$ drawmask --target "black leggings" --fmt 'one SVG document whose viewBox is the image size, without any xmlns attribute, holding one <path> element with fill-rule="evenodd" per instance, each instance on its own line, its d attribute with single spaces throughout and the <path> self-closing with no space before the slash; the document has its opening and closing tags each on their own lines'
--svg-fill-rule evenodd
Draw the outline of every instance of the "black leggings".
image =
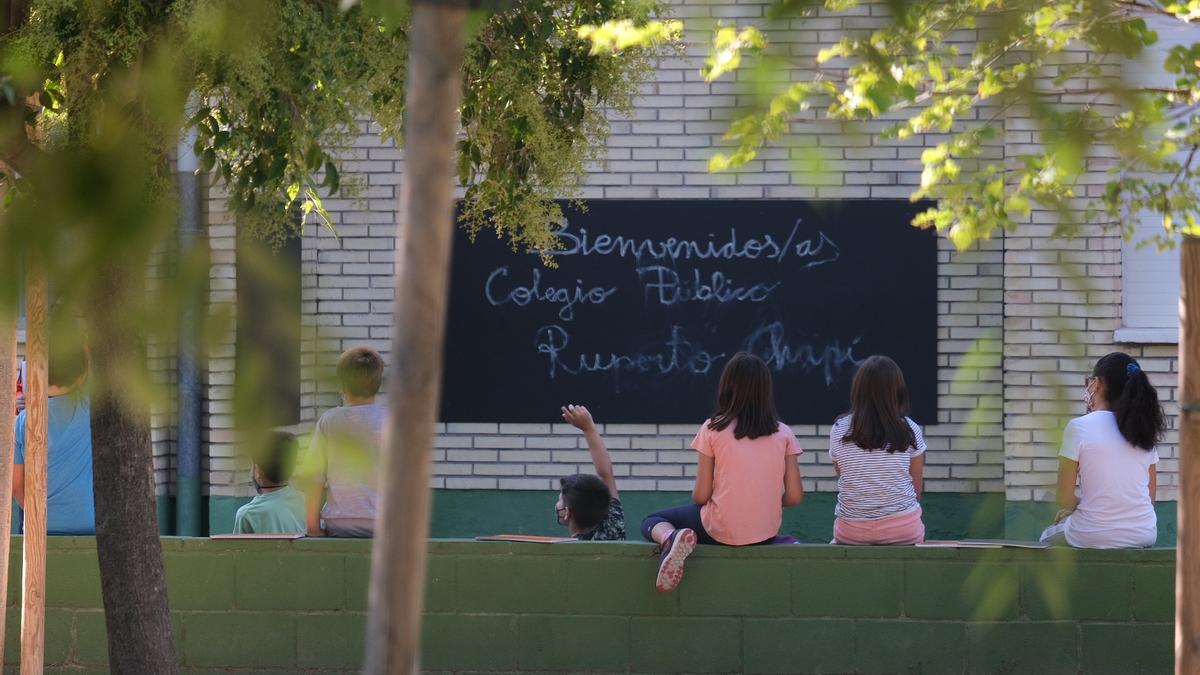
<svg viewBox="0 0 1200 675">
<path fill-rule="evenodd" d="M 648 541 L 653 541 L 651 531 L 658 523 L 668 523 L 677 529 L 688 528 L 694 531 L 700 544 L 711 545 L 728 545 L 714 539 L 706 530 L 703 525 L 701 515 L 701 506 L 693 504 L 660 510 L 646 517 L 642 522 L 641 531 L 644 538 Z M 751 545 L 762 545 L 775 543 L 777 537 L 772 537 L 765 540 Z"/>
<path fill-rule="evenodd" d="M 660 523 L 670 523 L 675 529 L 689 528 L 696 532 L 699 544 L 714 545 L 722 545 L 722 543 L 712 538 L 704 528 L 701 517 L 701 506 L 693 504 L 660 510 L 648 516 L 642 521 L 641 530 L 643 536 L 647 541 L 652 541 L 651 530 Z"/>
</svg>

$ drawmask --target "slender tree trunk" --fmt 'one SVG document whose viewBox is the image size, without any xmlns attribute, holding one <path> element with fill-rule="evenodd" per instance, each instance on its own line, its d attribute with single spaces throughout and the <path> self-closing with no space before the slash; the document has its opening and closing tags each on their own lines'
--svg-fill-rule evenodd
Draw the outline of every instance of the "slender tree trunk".
<svg viewBox="0 0 1200 675">
<path fill-rule="evenodd" d="M 390 407 L 390 435 L 382 461 L 380 491 L 381 504 L 374 543 L 370 592 L 366 673 L 411 673 L 417 669 L 429 517 L 429 478 L 441 383 L 443 342 L 452 236 L 455 139 L 461 93 L 465 8 L 441 6 L 425 1 L 412 4 L 405 130 L 406 169 L 400 195 Z"/>
<path fill-rule="evenodd" d="M 14 423 L 16 375 L 16 336 L 15 307 L 6 307 L 0 299 L 0 607 L 7 607 L 7 598 L 11 533 L 12 477 L 14 450 Z M 0 668 L 2 670 L 7 612 L 0 612 Z M 0 279 L 0 293 L 5 284 L 12 283 L 15 287 L 15 278 Z"/>
<path fill-rule="evenodd" d="M 1180 385 L 1179 400 L 1182 408 L 1180 416 L 1176 604 L 1176 650 L 1175 671 L 1177 675 L 1191 675 L 1200 672 L 1200 238 L 1185 236 L 1182 243 L 1181 261 L 1179 361 Z"/>
<path fill-rule="evenodd" d="M 43 259 L 31 254 L 27 260 L 27 330 L 26 334 L 27 362 L 25 437 L 25 474 L 23 560 L 23 588 L 21 630 L 20 671 L 22 675 L 41 675 L 44 660 L 46 569 L 48 436 L 48 292 Z"/>
<path fill-rule="evenodd" d="M 89 339 L 93 378 L 92 428 L 97 547 L 107 631 L 110 672 L 121 675 L 170 674 L 178 672 L 167 596 L 164 568 L 158 533 L 149 413 L 120 389 L 122 368 L 141 367 L 145 362 L 144 340 L 124 310 L 145 297 L 138 277 L 143 267 L 114 259 L 101 273 L 88 309 Z"/>
</svg>

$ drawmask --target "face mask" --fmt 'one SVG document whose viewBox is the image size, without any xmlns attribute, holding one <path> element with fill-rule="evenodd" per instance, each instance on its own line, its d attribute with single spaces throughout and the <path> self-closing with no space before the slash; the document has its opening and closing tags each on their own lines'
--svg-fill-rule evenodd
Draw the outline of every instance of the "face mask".
<svg viewBox="0 0 1200 675">
<path fill-rule="evenodd" d="M 252 482 L 254 486 L 255 490 L 257 494 L 262 494 L 263 486 L 259 482 L 257 478 L 257 474 L 252 472 Z"/>
<path fill-rule="evenodd" d="M 1093 412 L 1093 395 L 1090 387 L 1086 387 L 1084 391 L 1083 396 L 1083 401 L 1085 405 L 1085 411 L 1089 413 Z"/>
<path fill-rule="evenodd" d="M 557 524 L 561 526 L 569 526 L 566 518 L 567 511 L 566 507 L 559 508 L 556 504 L 555 509 L 555 515 Z"/>
</svg>

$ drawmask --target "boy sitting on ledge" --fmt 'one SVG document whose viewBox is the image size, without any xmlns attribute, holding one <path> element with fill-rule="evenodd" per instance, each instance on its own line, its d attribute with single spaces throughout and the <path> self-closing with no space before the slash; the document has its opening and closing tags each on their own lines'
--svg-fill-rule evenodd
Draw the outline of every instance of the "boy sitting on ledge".
<svg viewBox="0 0 1200 675">
<path fill-rule="evenodd" d="M 255 457 L 251 475 L 258 495 L 237 510 L 233 531 L 236 534 L 260 534 L 305 533 L 305 496 L 298 490 L 289 484 L 298 454 L 298 441 L 290 434 L 276 431 L 271 437 L 269 445 Z"/>
<path fill-rule="evenodd" d="M 375 350 L 362 346 L 349 349 L 338 359 L 337 370 L 343 405 L 326 411 L 316 423 L 303 475 L 309 482 L 307 492 L 307 536 L 323 536 L 368 538 L 373 536 L 377 505 L 375 481 L 387 417 L 386 405 L 376 400 L 384 375 L 384 360 Z"/>
<path fill-rule="evenodd" d="M 560 494 L 555 508 L 558 523 L 567 527 L 572 537 L 584 541 L 617 541 L 625 539 L 625 522 L 610 456 L 587 407 L 572 404 L 562 408 L 562 419 L 584 432 L 596 475 L 586 474 L 576 474 L 564 477 L 560 481 Z"/>
</svg>

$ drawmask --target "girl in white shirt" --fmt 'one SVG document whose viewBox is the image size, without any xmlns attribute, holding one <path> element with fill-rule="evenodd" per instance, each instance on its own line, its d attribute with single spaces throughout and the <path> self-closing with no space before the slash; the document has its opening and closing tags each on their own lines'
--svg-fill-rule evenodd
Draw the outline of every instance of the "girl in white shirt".
<svg viewBox="0 0 1200 675">
<path fill-rule="evenodd" d="M 915 544 L 924 540 L 925 532 L 920 504 L 926 445 L 919 427 L 908 416 L 909 399 L 902 371 L 891 358 L 876 355 L 865 360 L 855 374 L 851 389 L 851 410 L 835 422 L 830 437 L 830 453 L 838 479 L 838 498 L 835 512 L 834 543 L 856 545 Z"/>
<path fill-rule="evenodd" d="M 1083 548 L 1133 548 L 1154 546 L 1157 535 L 1157 521 L 1154 509 L 1157 454 L 1155 447 L 1165 429 L 1165 416 L 1154 388 L 1136 360 L 1124 353 L 1114 352 L 1101 358 L 1085 381 L 1084 398 L 1087 414 L 1070 421 L 1065 429 L 1060 456 L 1057 490 L 1059 510 L 1055 523 L 1042 534 L 1041 541 Z"/>
</svg>

